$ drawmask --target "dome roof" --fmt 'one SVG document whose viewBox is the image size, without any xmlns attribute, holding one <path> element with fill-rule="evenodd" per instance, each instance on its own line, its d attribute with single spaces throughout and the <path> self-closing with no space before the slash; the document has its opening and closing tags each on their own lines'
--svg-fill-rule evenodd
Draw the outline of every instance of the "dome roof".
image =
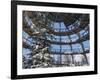
<svg viewBox="0 0 100 80">
<path fill-rule="evenodd" d="M 88 65 L 88 62 L 86 56 L 88 52 L 89 54 L 90 48 L 90 42 L 89 44 L 90 37 L 89 32 L 90 25 L 89 18 L 89 14 L 76 13 L 72 13 L 52 12 L 47 12 L 29 11 L 23 11 L 23 33 L 24 31 L 25 35 L 28 35 L 28 38 L 24 40 L 24 37 L 23 40 L 23 48 L 27 48 L 34 52 L 34 46 L 38 45 L 40 46 L 39 49 L 41 49 L 45 47 L 47 47 L 49 48 L 48 51 L 51 55 L 69 55 L 74 56 L 72 55 L 76 55 L 83 54 L 86 60 Z"/>
</svg>

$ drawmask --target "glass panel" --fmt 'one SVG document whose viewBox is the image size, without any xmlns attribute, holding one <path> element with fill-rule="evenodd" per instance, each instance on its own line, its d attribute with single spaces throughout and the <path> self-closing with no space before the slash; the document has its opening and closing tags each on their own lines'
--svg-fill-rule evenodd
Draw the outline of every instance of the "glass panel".
<svg viewBox="0 0 100 80">
<path fill-rule="evenodd" d="M 78 39 L 78 36 L 75 34 L 71 35 L 70 34 L 71 41 L 74 42 Z"/>
<path fill-rule="evenodd" d="M 83 50 L 81 44 L 74 44 L 73 43 L 72 48 L 73 53 L 79 53 L 83 52 Z"/>
<path fill-rule="evenodd" d="M 90 46 L 89 40 L 85 41 L 84 40 L 83 44 L 85 51 L 89 50 Z"/>
</svg>

